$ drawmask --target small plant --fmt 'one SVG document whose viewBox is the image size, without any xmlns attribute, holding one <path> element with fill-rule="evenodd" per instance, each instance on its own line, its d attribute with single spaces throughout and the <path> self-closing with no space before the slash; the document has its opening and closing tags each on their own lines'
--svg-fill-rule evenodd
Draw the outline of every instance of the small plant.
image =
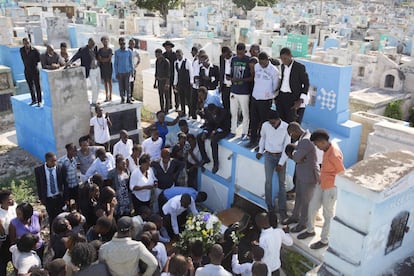
<svg viewBox="0 0 414 276">
<path fill-rule="evenodd" d="M 297 276 L 299 276 L 304 275 L 314 267 L 314 266 L 315 265 L 302 255 L 292 250 L 284 248 L 282 248 L 281 253 L 281 261 L 282 265 L 281 265 L 286 275 Z"/>
<path fill-rule="evenodd" d="M 387 106 L 384 113 L 384 116 L 395 119 L 402 120 L 403 114 L 401 104 L 402 106 L 402 102 L 401 100 L 397 100 L 397 101 L 390 102 Z"/>
<path fill-rule="evenodd" d="M 14 197 L 15 202 L 19 203 L 22 202 L 27 202 L 32 203 L 36 202 L 35 189 L 35 180 L 33 175 L 27 177 L 21 178 L 15 178 L 11 177 L 5 178 L 0 180 L 0 189 L 4 189 L 11 190 Z"/>
</svg>

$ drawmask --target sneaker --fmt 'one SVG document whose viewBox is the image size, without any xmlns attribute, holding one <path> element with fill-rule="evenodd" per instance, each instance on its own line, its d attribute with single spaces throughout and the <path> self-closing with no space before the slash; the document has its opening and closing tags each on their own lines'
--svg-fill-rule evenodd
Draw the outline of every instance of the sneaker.
<svg viewBox="0 0 414 276">
<path fill-rule="evenodd" d="M 229 133 L 231 134 L 228 134 L 227 138 L 230 139 L 234 138 L 235 136 L 235 134 L 233 133 Z"/>
<path fill-rule="evenodd" d="M 304 231 L 306 232 L 300 233 L 297 237 L 297 239 L 307 239 L 307 238 L 315 236 L 315 232 L 310 232 Z"/>
<path fill-rule="evenodd" d="M 324 247 L 328 246 L 328 243 L 324 243 L 320 241 L 317 242 L 310 245 L 311 250 L 312 249 L 320 249 Z"/>
<path fill-rule="evenodd" d="M 212 169 L 212 173 L 215 174 L 217 173 L 219 169 L 218 166 L 219 165 L 214 165 Z"/>
</svg>

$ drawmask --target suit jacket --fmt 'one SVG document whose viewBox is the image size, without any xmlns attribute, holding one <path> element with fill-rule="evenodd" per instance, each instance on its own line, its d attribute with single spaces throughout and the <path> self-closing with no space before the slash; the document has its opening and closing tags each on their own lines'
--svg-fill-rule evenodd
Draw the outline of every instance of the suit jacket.
<svg viewBox="0 0 414 276">
<path fill-rule="evenodd" d="M 292 93 L 293 96 L 296 102 L 300 97 L 300 94 L 306 94 L 308 93 L 309 85 L 309 81 L 308 74 L 307 74 L 305 66 L 302 64 L 293 60 L 293 62 L 290 74 L 289 83 Z M 281 86 L 283 81 L 284 75 L 284 69 L 285 65 L 283 63 L 281 66 L 281 79 L 279 88 L 279 90 Z"/>
<path fill-rule="evenodd" d="M 316 184 L 319 179 L 319 166 L 317 160 L 316 150 L 314 144 L 310 140 L 310 132 L 306 131 L 305 135 L 299 140 L 296 149 L 293 153 L 292 158 L 296 163 L 296 179 L 298 182 L 310 184 Z"/>
<path fill-rule="evenodd" d="M 216 117 L 213 117 L 211 113 L 206 111 L 205 115 L 205 119 L 206 123 L 204 127 L 204 130 L 209 134 L 213 131 L 218 131 L 216 130 L 220 129 L 225 133 L 229 133 L 230 131 L 230 126 L 231 122 L 230 117 L 230 112 L 227 110 L 223 108 L 218 108 L 218 113 Z"/>
<path fill-rule="evenodd" d="M 211 65 L 208 76 L 211 79 L 207 80 L 205 80 L 204 81 L 203 76 L 205 76 L 205 69 L 202 67 L 200 67 L 200 71 L 199 75 L 200 79 L 199 80 L 200 86 L 204 86 L 205 87 L 209 90 L 215 90 L 218 86 L 220 78 L 220 76 L 219 67 L 216 65 Z"/>
<path fill-rule="evenodd" d="M 79 49 L 71 59 L 70 62 L 71 63 L 77 60 L 77 59 L 81 59 L 81 66 L 85 67 L 86 74 L 86 78 L 90 77 L 89 76 L 89 71 L 90 73 L 92 59 L 89 53 L 89 49 L 87 45 Z M 96 57 L 98 60 L 97 51 L 98 53 L 97 46 L 96 47 L 95 45 L 93 49 Z"/>
<path fill-rule="evenodd" d="M 43 164 L 35 168 L 35 176 L 38 194 L 38 196 L 41 202 L 44 203 L 47 197 L 47 182 L 45 170 L 45 165 Z M 62 194 L 64 199 L 67 200 L 68 198 L 68 186 L 66 180 L 66 170 L 61 164 L 57 164 L 56 169 L 57 181 L 57 185 L 59 190 Z"/>
</svg>

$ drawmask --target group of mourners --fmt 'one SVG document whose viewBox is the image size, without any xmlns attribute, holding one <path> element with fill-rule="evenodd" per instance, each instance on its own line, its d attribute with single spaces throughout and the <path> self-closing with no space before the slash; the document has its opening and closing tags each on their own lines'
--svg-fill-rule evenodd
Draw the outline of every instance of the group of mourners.
<svg viewBox="0 0 414 276">
<path fill-rule="evenodd" d="M 125 130 L 120 131 L 120 140 L 111 147 L 109 130 L 113 124 L 109 115 L 97 101 L 100 81 L 95 83 L 97 88 L 92 97 L 96 115 L 90 119 L 90 130 L 88 135 L 79 138 L 79 148 L 73 142 L 66 145 L 66 155 L 59 158 L 52 152 L 45 153 L 45 163 L 35 168 L 35 175 L 39 200 L 46 208 L 47 216 L 35 210 L 29 202 L 14 204 L 12 192 L 4 190 L 0 192 L 1 275 L 5 275 L 7 264 L 11 260 L 17 275 L 139 275 L 228 275 L 235 274 L 248 275 L 279 275 L 281 244 L 289 245 L 293 243 L 289 232 L 298 234 L 297 239 L 306 239 L 315 236 L 314 221 L 319 208 L 323 206 L 324 223 L 320 240 L 309 247 L 319 249 L 328 245 L 329 226 L 334 213 L 334 206 L 336 199 L 335 176 L 344 170 L 342 153 L 337 144 L 333 143 L 325 130 L 319 129 L 312 132 L 304 129 L 301 124 L 308 97 L 309 80 L 304 65 L 294 60 L 288 47 L 280 51 L 281 63 L 260 50 L 259 45 L 251 45 L 249 56 L 243 43 L 237 43 L 235 54 L 229 47 L 222 47 L 219 66 L 211 64 L 205 51 L 192 47 L 192 60 L 185 58 L 181 49 L 173 52 L 174 44 L 167 40 L 163 45 L 165 51 L 155 50 L 156 59 L 154 87 L 158 89 L 160 100 L 160 111 L 156 113 L 156 121 L 144 131 L 148 137 L 139 144 L 132 141 Z M 199 190 L 198 175 L 211 160 L 206 151 L 206 141 L 210 140 L 213 163 L 212 173 L 217 173 L 220 167 L 218 146 L 220 139 L 237 139 L 246 142 L 245 146 L 256 150 L 256 159 L 264 158 L 266 212 L 257 214 L 254 225 L 258 231 L 256 236 L 249 241 L 250 261 L 238 255 L 236 246 L 229 253 L 225 245 L 216 244 L 207 252 L 203 252 L 198 241 L 190 243 L 191 255 L 184 257 L 177 252 L 168 256 L 165 245 L 180 238 L 188 213 L 198 214 L 197 204 L 207 200 L 207 194 Z M 115 62 L 112 66 L 112 51 L 108 46 L 108 37 L 102 37 L 103 47 L 98 50 L 92 38 L 70 59 L 61 48 L 61 55 L 55 61 L 53 47 L 47 47 L 47 52 L 40 58 L 43 67 L 50 70 L 65 66 L 80 58 L 88 78 L 100 74 L 105 81 L 106 101 L 111 101 L 111 79 L 113 66 L 120 85 L 121 103 L 133 101 L 132 92 L 134 72 L 134 64 L 139 65 L 139 56 L 132 39 L 127 50 L 124 37 L 119 39 L 120 49 L 115 52 Z M 32 95 L 33 104 L 41 102 L 38 83 L 35 78 L 36 50 L 26 38 L 21 50 L 26 76 Z M 288 217 L 286 205 L 286 163 L 289 158 L 296 162 L 294 178 L 296 201 L 292 214 Z M 46 217 L 49 223 L 50 235 L 45 243 L 41 236 L 41 224 Z M 169 127 L 177 124 L 181 128 L 173 142 L 167 138 Z M 173 120 L 165 119 L 172 110 L 172 94 L 178 117 Z M 194 128 L 194 120 L 204 122 L 200 128 Z M 241 135 L 235 133 L 241 122 Z M 275 172 L 279 183 L 272 181 Z M 278 229 L 278 222 L 287 226 Z"/>
</svg>

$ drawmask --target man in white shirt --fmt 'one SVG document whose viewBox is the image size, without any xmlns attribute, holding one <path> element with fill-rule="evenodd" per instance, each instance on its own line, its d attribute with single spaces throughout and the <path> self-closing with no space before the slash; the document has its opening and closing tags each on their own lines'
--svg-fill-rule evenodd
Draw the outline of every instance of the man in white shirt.
<svg viewBox="0 0 414 276">
<path fill-rule="evenodd" d="M 93 175 L 96 174 L 100 174 L 105 181 L 108 179 L 108 172 L 113 169 L 115 168 L 115 162 L 113 156 L 109 152 L 105 152 L 105 150 L 100 148 L 96 150 L 96 158 L 85 174 L 85 178 L 88 179 Z"/>
<path fill-rule="evenodd" d="M 174 79 L 173 84 L 174 92 L 178 94 L 180 99 L 181 109 L 182 112 L 184 117 L 186 112 L 185 107 L 187 105 L 190 112 L 190 106 L 192 87 L 194 78 L 192 65 L 190 61 L 183 57 L 183 52 L 179 48 L 176 52 L 177 59 L 174 63 Z"/>
<path fill-rule="evenodd" d="M 99 262 L 106 264 L 111 275 L 116 276 L 129 276 L 140 275 L 147 276 L 154 275 L 158 265 L 157 259 L 153 255 L 141 242 L 132 240 L 130 236 L 132 225 L 132 218 L 124 216 L 119 219 L 117 225 L 117 232 L 112 240 L 102 245 L 99 251 Z M 139 269 L 139 263 L 141 260 L 146 266 L 146 270 L 141 275 Z"/>
<path fill-rule="evenodd" d="M 91 139 L 95 141 L 95 145 L 102 146 L 104 146 L 106 151 L 108 151 L 109 147 L 110 136 L 109 129 L 112 125 L 111 121 L 109 117 L 109 113 L 106 113 L 104 118 L 103 113 L 103 108 L 96 104 L 95 108 L 96 116 L 95 116 L 90 119 L 90 127 L 89 134 L 91 138 Z"/>
<path fill-rule="evenodd" d="M 159 132 L 157 128 L 155 128 L 155 127 L 151 129 L 151 136 L 143 141 L 142 146 L 143 153 L 149 154 L 152 162 L 160 159 L 161 155 L 161 150 L 163 142 L 162 138 L 159 136 Z"/>
<path fill-rule="evenodd" d="M 238 258 L 238 250 L 237 246 L 233 248 L 232 263 L 232 272 L 235 274 L 239 274 L 242 276 L 251 276 L 252 274 L 252 268 L 254 263 L 256 262 L 260 262 L 262 259 L 264 255 L 264 249 L 259 246 L 253 246 L 251 250 L 251 254 L 253 259 L 253 263 L 247 262 L 240 264 Z"/>
<path fill-rule="evenodd" d="M 195 276 L 231 276 L 232 274 L 224 269 L 221 265 L 224 255 L 222 246 L 218 244 L 215 244 L 210 250 L 209 257 L 211 262 L 203 267 L 199 267 L 196 271 Z"/>
<path fill-rule="evenodd" d="M 120 154 L 125 158 L 129 157 L 132 154 L 133 142 L 129 137 L 127 131 L 125 130 L 121 130 L 120 133 L 120 140 L 114 145 L 113 150 L 113 156 Z"/>
<path fill-rule="evenodd" d="M 275 211 L 272 180 L 274 172 L 276 171 L 278 175 L 278 184 L 275 189 L 278 196 L 278 201 L 279 213 L 282 221 L 287 218 L 286 209 L 286 189 L 285 185 L 286 163 L 288 157 L 285 152 L 286 145 L 290 143 L 291 139 L 287 131 L 288 124 L 281 120 L 277 111 L 273 110 L 269 110 L 268 119 L 262 126 L 260 134 L 259 149 L 258 153 L 256 154 L 256 158 L 260 159 L 263 154 L 265 158 L 264 162 L 265 172 L 265 199 L 268 207 L 268 211 L 273 214 Z M 272 226 L 274 222 L 272 217 Z"/>
<path fill-rule="evenodd" d="M 288 228 L 283 229 L 277 228 L 273 228 L 270 226 L 269 219 L 268 215 L 265 213 L 261 213 L 256 216 L 255 220 L 256 224 L 261 230 L 259 241 L 259 246 L 263 248 L 264 254 L 262 261 L 268 266 L 268 276 L 279 275 L 279 270 L 281 266 L 280 256 L 280 252 L 282 243 L 288 246 L 292 246 L 293 242 L 291 236 L 284 231 L 288 232 Z"/>
<path fill-rule="evenodd" d="M 268 113 L 271 108 L 272 102 L 279 84 L 279 72 L 277 68 L 270 63 L 268 53 L 262 52 L 258 55 L 259 62 L 254 65 L 254 86 L 251 99 L 250 110 L 251 114 L 250 118 L 251 136 L 249 146 L 253 147 L 257 145 L 261 125 L 268 119 Z"/>
<path fill-rule="evenodd" d="M 166 228 L 171 232 L 171 229 L 167 228 L 172 228 L 172 233 L 169 234 L 173 234 L 178 235 L 180 231 L 180 224 L 186 223 L 185 222 L 185 216 L 183 222 L 184 223 L 179 223 L 178 220 L 180 220 L 179 216 L 189 209 L 192 214 L 196 214 L 199 212 L 196 208 L 194 199 L 190 195 L 186 193 L 186 194 L 176 196 L 167 201 L 162 207 L 163 214 L 166 219 L 166 224 L 171 227 Z M 169 219 L 170 221 L 171 226 L 167 224 Z"/>
</svg>

